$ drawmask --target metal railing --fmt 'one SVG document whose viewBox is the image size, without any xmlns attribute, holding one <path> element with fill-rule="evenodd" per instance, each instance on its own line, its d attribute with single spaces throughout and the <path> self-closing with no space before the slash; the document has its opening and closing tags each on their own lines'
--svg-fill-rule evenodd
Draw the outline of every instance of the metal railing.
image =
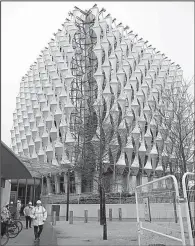
<svg viewBox="0 0 195 246">
<path fill-rule="evenodd" d="M 195 185 L 195 173 L 188 172 L 184 174 L 182 178 L 182 185 L 184 198 L 185 206 L 185 211 L 187 219 L 188 234 L 189 234 L 190 245 L 192 246 L 194 245 L 193 238 L 194 236 L 195 238 L 195 219 L 193 215 L 192 217 L 192 211 L 193 209 L 194 212 L 194 208 L 192 209 L 191 206 L 190 202 L 195 202 L 194 198 L 195 196 L 195 191 L 194 189 L 190 189 L 189 185 L 189 181 L 194 181 L 194 187 Z"/>
<path fill-rule="evenodd" d="M 141 234 L 145 231 L 169 238 L 170 239 L 181 242 L 183 246 L 186 245 L 185 241 L 184 228 L 182 216 L 181 207 L 179 196 L 179 192 L 177 180 L 174 175 L 168 175 L 158 179 L 136 187 L 135 193 L 136 199 L 137 226 L 138 230 L 138 242 L 139 246 L 141 245 Z M 172 196 L 172 205 L 164 207 L 160 206 L 160 203 L 156 204 L 155 210 L 151 209 L 150 211 L 150 200 L 152 200 L 157 193 L 158 193 L 170 199 L 170 196 Z M 160 220 L 160 216 L 159 216 L 162 211 L 162 209 L 166 209 L 166 212 L 174 218 L 175 218 L 175 222 L 176 228 L 170 222 L 162 224 Z M 170 236 L 170 231 L 175 233 L 174 236 Z M 156 220 L 154 223 L 154 215 L 154 211 L 156 214 Z M 166 191 L 162 192 L 162 187 L 166 188 Z M 179 224 L 177 223 L 177 219 L 179 219 Z"/>
</svg>

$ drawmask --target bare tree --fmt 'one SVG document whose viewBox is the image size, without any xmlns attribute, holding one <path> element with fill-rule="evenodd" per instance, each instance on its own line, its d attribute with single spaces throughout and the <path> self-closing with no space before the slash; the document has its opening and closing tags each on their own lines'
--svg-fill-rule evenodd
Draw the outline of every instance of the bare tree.
<svg viewBox="0 0 195 246">
<path fill-rule="evenodd" d="M 116 155 L 119 159 L 120 152 L 119 143 L 118 148 L 114 149 L 111 154 L 110 145 L 111 142 L 114 141 L 120 142 L 120 138 L 118 132 L 118 126 L 120 121 L 120 117 L 113 118 L 110 109 L 106 110 L 106 103 L 102 100 L 105 103 L 97 104 L 92 108 L 90 109 L 91 117 L 87 117 L 85 124 L 80 124 L 77 138 L 77 142 L 75 145 L 75 160 L 74 170 L 80 173 L 84 178 L 89 180 L 93 176 L 93 183 L 96 183 L 98 188 L 97 188 L 100 198 L 100 224 L 103 225 L 103 240 L 107 240 L 107 234 L 106 211 L 106 198 L 105 193 L 114 189 L 116 183 L 114 162 L 112 160 L 112 155 Z M 108 175 L 113 176 L 108 178 Z"/>
<path fill-rule="evenodd" d="M 181 84 L 177 81 L 172 83 L 170 87 L 165 89 L 162 93 L 162 98 L 164 102 L 162 102 L 158 110 L 159 114 L 159 120 L 162 127 L 163 136 L 164 142 L 164 156 L 166 156 L 169 164 L 171 173 L 175 173 L 181 185 L 181 179 L 183 174 L 189 169 L 192 164 L 194 157 L 194 103 L 194 99 L 192 95 L 189 90 L 192 81 L 188 82 L 184 81 Z"/>
<path fill-rule="evenodd" d="M 191 83 L 193 83 L 194 78 L 190 81 L 183 81 L 181 82 L 177 81 L 173 82 L 171 86 L 165 89 L 162 95 L 162 99 L 164 99 L 164 106 L 162 103 L 158 110 L 160 117 L 159 122 L 162 126 L 164 142 L 164 151 L 163 156 L 167 158 L 165 158 L 165 162 L 168 162 L 170 169 L 170 173 L 173 174 L 174 173 L 178 181 L 180 188 L 180 194 L 183 195 L 182 182 L 182 177 L 184 173 L 190 170 L 192 171 L 195 154 L 194 149 L 194 113 L 194 98 L 190 90 Z M 188 201 L 188 205 L 190 216 L 191 225 L 193 233 L 193 237 L 195 236 L 194 227 L 189 200 Z M 186 178 L 186 187 L 188 187 L 188 181 Z M 167 164 L 164 162 L 164 166 Z"/>
</svg>

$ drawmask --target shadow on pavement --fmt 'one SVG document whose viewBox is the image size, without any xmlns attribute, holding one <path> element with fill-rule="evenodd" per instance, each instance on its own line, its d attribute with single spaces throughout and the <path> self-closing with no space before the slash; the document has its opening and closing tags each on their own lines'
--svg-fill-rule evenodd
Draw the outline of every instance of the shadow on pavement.
<svg viewBox="0 0 195 246">
<path fill-rule="evenodd" d="M 44 225 L 43 231 L 41 236 L 39 246 L 55 246 L 59 245 L 57 243 L 57 237 L 54 229 L 52 225 L 47 221 L 46 221 Z"/>
</svg>

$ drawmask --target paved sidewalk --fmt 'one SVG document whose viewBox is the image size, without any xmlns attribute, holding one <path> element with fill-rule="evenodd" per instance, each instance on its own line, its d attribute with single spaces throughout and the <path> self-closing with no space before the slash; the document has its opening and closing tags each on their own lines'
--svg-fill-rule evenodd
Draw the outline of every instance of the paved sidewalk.
<svg viewBox="0 0 195 246">
<path fill-rule="evenodd" d="M 21 232 L 16 238 L 10 239 L 7 245 L 8 246 L 30 246 L 35 245 L 34 240 L 34 231 L 33 227 L 28 229 L 25 229 L 25 225 L 23 229 Z M 57 238 L 52 226 L 49 222 L 46 221 L 44 225 L 43 231 L 40 238 L 39 246 L 57 246 Z"/>
<path fill-rule="evenodd" d="M 59 246 L 138 246 L 137 227 L 136 222 L 125 222 L 121 221 L 116 222 L 112 221 L 113 222 L 108 222 L 108 240 L 102 240 L 102 234 L 103 228 L 99 224 L 99 222 L 93 221 L 89 221 L 87 224 L 82 221 L 74 221 L 74 224 L 70 224 L 65 221 L 58 221 L 54 227 L 56 231 Z M 156 235 L 156 234 L 144 232 L 141 237 L 141 245 L 147 246 L 148 245 L 173 245 L 171 246 L 181 245 L 181 243 L 171 239 Z M 155 230 L 155 222 L 153 226 Z"/>
</svg>

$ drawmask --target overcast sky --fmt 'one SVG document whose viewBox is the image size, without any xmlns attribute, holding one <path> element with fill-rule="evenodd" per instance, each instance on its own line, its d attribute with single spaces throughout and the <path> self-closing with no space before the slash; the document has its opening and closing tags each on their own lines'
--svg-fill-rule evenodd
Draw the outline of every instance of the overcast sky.
<svg viewBox="0 0 195 246">
<path fill-rule="evenodd" d="M 1 49 L 2 53 L 1 62 L 1 132 L 2 139 L 9 147 L 11 142 L 10 133 L 13 122 L 13 118 L 12 114 L 15 109 L 16 103 L 16 97 L 19 92 L 20 81 L 37 57 L 53 36 L 52 35 L 58 29 L 68 16 L 68 12 L 73 9 L 75 5 L 82 9 L 88 9 L 93 6 L 96 2 L 76 2 L 73 1 L 69 2 L 1 2 Z M 129 27 L 141 37 L 146 40 L 160 51 L 166 54 L 167 57 L 181 66 L 184 72 L 184 78 L 191 79 L 194 74 L 194 2 L 123 2 L 98 2 L 98 8 L 104 7 L 108 13 L 117 19 L 117 23 L 121 22 Z"/>
</svg>

